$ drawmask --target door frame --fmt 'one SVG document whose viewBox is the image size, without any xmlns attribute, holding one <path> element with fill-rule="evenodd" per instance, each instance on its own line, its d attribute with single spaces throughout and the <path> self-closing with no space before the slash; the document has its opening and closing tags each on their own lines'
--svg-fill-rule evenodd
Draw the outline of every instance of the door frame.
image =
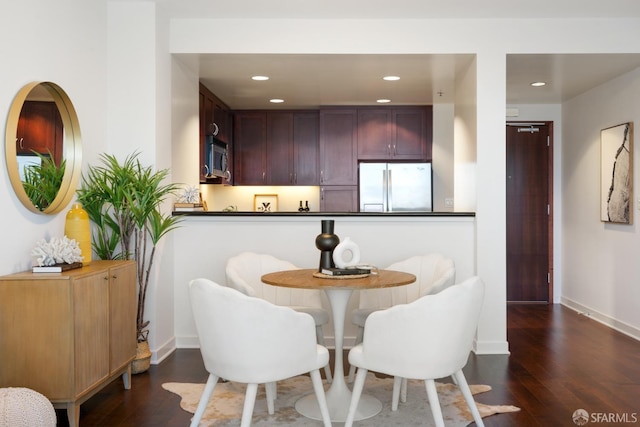
<svg viewBox="0 0 640 427">
<path fill-rule="evenodd" d="M 512 121 L 506 121 L 506 126 L 520 126 L 524 127 L 531 126 L 540 126 L 544 125 L 548 126 L 549 132 L 547 144 L 549 148 L 547 152 L 548 172 L 549 170 L 548 179 L 548 237 L 548 304 L 554 304 L 554 298 L 554 226 L 554 171 L 553 167 L 554 163 L 554 122 L 541 120 L 534 121 L 530 120 L 516 120 Z M 507 246 L 507 253 L 509 249 Z"/>
</svg>

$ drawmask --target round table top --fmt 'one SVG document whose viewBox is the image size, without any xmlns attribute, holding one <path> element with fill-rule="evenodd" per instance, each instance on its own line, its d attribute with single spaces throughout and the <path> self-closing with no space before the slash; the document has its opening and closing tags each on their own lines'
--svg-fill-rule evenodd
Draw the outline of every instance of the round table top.
<svg viewBox="0 0 640 427">
<path fill-rule="evenodd" d="M 293 288 L 312 289 L 338 288 L 355 290 L 362 289 L 370 289 L 391 287 L 405 285 L 415 282 L 416 278 L 415 275 L 409 273 L 390 270 L 378 270 L 376 274 L 371 274 L 365 277 L 351 278 L 340 278 L 342 279 L 315 277 L 314 274 L 318 269 L 298 269 L 270 273 L 263 275 L 261 279 L 265 283 L 276 286 Z"/>
</svg>

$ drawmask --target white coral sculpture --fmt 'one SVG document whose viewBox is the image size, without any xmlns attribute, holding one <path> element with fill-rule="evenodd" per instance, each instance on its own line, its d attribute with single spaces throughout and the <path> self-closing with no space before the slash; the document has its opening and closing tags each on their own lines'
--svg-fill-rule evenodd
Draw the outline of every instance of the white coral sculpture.
<svg viewBox="0 0 640 427">
<path fill-rule="evenodd" d="M 178 203 L 201 203 L 200 196 L 200 192 L 198 186 L 187 186 L 178 193 L 177 198 Z"/>
<path fill-rule="evenodd" d="M 66 263 L 70 264 L 76 262 L 81 262 L 83 259 L 78 243 L 75 239 L 70 239 L 65 236 L 61 238 L 54 237 L 48 242 L 44 239 L 40 240 L 30 254 L 37 259 L 36 260 L 38 266 L 48 266 L 61 263 Z"/>
</svg>

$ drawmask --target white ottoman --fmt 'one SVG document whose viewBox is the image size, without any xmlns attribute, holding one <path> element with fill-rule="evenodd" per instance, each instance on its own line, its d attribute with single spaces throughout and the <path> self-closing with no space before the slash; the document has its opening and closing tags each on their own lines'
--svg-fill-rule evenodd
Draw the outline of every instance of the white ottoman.
<svg viewBox="0 0 640 427">
<path fill-rule="evenodd" d="M 31 389 L 17 387 L 19 388 L 0 388 L 0 427 L 56 427 L 56 414 L 53 406 L 49 400 L 43 395 Z"/>
</svg>

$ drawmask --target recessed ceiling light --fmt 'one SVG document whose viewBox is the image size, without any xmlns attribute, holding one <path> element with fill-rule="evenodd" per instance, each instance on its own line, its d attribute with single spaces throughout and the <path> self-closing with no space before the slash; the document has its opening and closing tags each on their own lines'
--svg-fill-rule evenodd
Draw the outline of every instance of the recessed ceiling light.
<svg viewBox="0 0 640 427">
<path fill-rule="evenodd" d="M 547 85 L 545 84 L 547 83 L 542 81 L 539 81 L 531 83 L 531 86 L 535 87 L 539 87 Z"/>
<path fill-rule="evenodd" d="M 269 78 L 268 76 L 256 75 L 257 76 L 252 76 L 252 80 L 261 81 L 269 80 Z"/>
<path fill-rule="evenodd" d="M 375 102 L 380 103 L 389 103 L 392 101 L 389 99 L 379 99 Z"/>
<path fill-rule="evenodd" d="M 270 102 L 273 103 L 283 103 L 284 101 L 283 99 L 273 98 L 275 99 L 270 99 Z"/>
<path fill-rule="evenodd" d="M 400 77 L 398 76 L 387 76 L 383 77 L 383 80 L 390 81 L 395 81 L 400 80 Z"/>
</svg>

